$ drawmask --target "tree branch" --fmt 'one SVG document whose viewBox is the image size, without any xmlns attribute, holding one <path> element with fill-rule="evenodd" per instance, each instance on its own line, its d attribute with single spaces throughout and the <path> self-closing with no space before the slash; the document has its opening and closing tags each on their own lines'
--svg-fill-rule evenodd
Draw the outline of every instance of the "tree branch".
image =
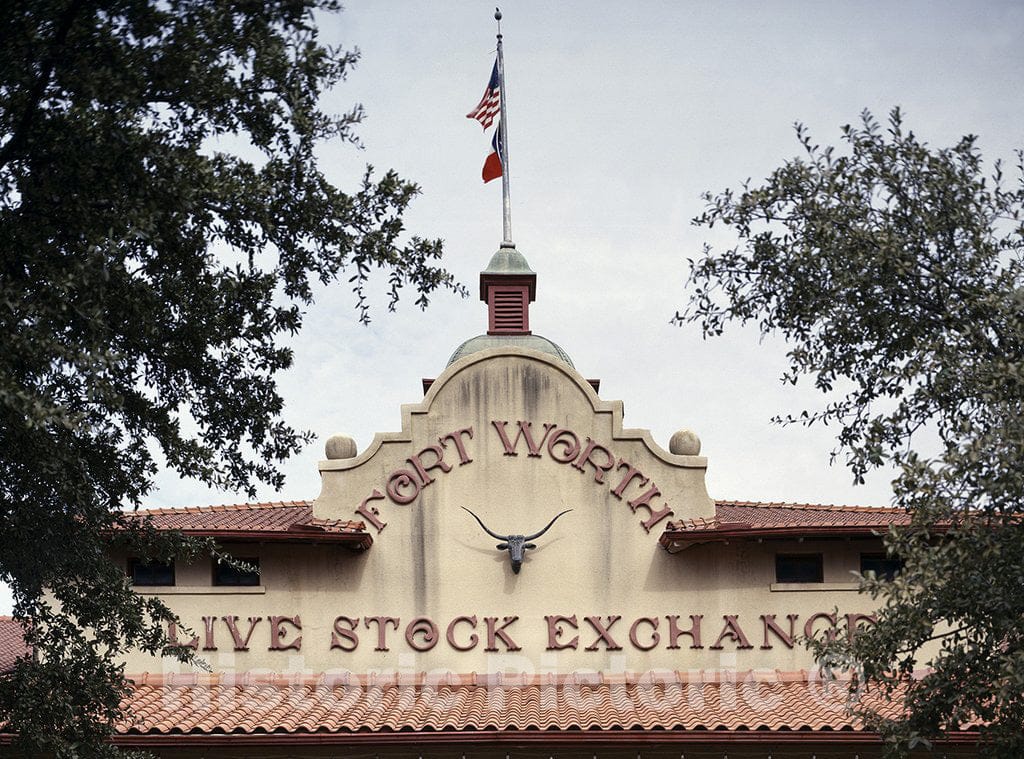
<svg viewBox="0 0 1024 759">
<path fill-rule="evenodd" d="M 35 83 L 30 91 L 25 108 L 9 139 L 0 149 L 0 166 L 6 165 L 14 156 L 15 152 L 22 146 L 33 125 L 34 120 L 58 59 L 60 50 L 63 46 L 77 16 L 84 5 L 84 0 L 73 0 L 58 20 L 57 30 Z"/>
</svg>

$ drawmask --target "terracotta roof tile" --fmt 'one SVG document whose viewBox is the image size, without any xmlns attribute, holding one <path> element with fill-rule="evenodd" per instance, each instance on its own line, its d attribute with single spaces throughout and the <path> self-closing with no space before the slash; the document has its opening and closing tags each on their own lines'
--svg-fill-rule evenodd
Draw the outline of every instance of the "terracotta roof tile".
<svg viewBox="0 0 1024 759">
<path fill-rule="evenodd" d="M 291 676 L 258 675 L 224 676 L 138 676 L 128 704 L 135 720 L 117 727 L 121 735 L 297 733 L 372 733 L 485 730 L 500 731 L 552 730 L 789 731 L 864 731 L 864 726 L 847 713 L 848 696 L 845 682 L 827 683 L 806 673 L 752 672 L 718 673 L 660 672 L 621 678 L 582 678 L 571 675 L 493 677 L 472 675 L 408 676 L 355 675 L 350 673 Z"/>
<path fill-rule="evenodd" d="M 270 502 L 144 510 L 137 511 L 130 515 L 134 518 L 149 518 L 155 527 L 162 529 L 195 530 L 229 530 L 234 529 L 247 530 L 256 529 L 269 531 L 276 530 L 287 530 L 292 524 L 307 523 L 312 519 L 312 503 L 308 501 L 292 501 L 288 502 Z"/>
<path fill-rule="evenodd" d="M 892 507 L 839 506 L 831 505 L 736 502 L 718 501 L 716 505 L 716 519 L 724 523 L 743 522 L 753 527 L 818 526 L 861 526 L 884 527 L 890 524 L 909 524 L 911 516 L 903 509 Z"/>
<path fill-rule="evenodd" d="M 286 539 L 315 539 L 319 537 L 332 536 L 338 539 L 349 539 L 361 548 L 369 548 L 373 538 L 366 532 L 364 523 L 360 521 L 318 518 L 313 516 L 312 501 L 291 501 L 287 502 L 269 502 L 143 510 L 126 514 L 129 520 L 148 519 L 155 528 L 180 531 L 229 539 L 234 535 L 239 538 Z"/>
<path fill-rule="evenodd" d="M 16 659 L 30 652 L 29 646 L 24 642 L 22 625 L 9 616 L 0 616 L 0 673 L 6 672 L 12 668 Z"/>
<path fill-rule="evenodd" d="M 772 503 L 717 501 L 716 514 L 712 519 L 702 518 L 669 522 L 660 542 L 665 546 L 674 541 L 689 541 L 698 542 L 717 539 L 768 536 L 772 535 L 859 534 L 869 535 L 878 531 L 885 531 L 889 525 L 910 525 L 910 515 L 903 509 L 892 507 L 872 507 L 785 503 Z"/>
</svg>

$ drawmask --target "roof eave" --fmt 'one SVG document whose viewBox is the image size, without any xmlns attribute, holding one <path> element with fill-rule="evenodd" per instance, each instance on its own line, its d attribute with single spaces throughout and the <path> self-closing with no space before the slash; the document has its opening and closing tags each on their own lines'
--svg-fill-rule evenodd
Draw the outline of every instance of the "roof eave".
<svg viewBox="0 0 1024 759">
<path fill-rule="evenodd" d="M 186 529 L 178 531 L 185 535 L 195 537 L 209 537 L 221 542 L 312 544 L 326 544 L 341 545 L 354 551 L 363 551 L 369 549 L 373 543 L 373 538 L 369 533 L 337 532 L 314 530 L 230 530 L 208 529 Z"/>
<path fill-rule="evenodd" d="M 146 747 L 173 746 L 222 746 L 231 745 L 260 746 L 359 745 L 364 747 L 426 744 L 437 746 L 467 744 L 500 745 L 509 743 L 592 747 L 649 744 L 699 745 L 712 746 L 724 744 L 799 744 L 806 748 L 816 743 L 831 745 L 866 744 L 881 745 L 882 739 L 877 732 L 852 729 L 820 730 L 805 728 L 778 730 L 762 728 L 730 730 L 632 729 L 609 729 L 444 730 L 430 731 L 356 732 L 198 733 L 120 734 L 113 738 L 115 745 Z M 976 731 L 961 731 L 934 742 L 939 745 L 976 743 L 980 737 Z"/>
<path fill-rule="evenodd" d="M 845 526 L 816 527 L 798 526 L 776 527 L 756 527 L 713 529 L 665 530 L 659 538 L 659 544 L 672 554 L 692 545 L 714 542 L 725 542 L 736 540 L 802 538 L 869 537 L 878 537 L 888 529 L 886 525 L 865 526 L 861 525 L 849 525 Z"/>
</svg>

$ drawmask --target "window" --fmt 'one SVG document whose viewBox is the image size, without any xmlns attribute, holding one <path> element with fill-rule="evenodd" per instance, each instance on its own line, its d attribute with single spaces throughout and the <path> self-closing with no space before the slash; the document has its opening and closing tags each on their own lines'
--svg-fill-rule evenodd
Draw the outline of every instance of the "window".
<svg viewBox="0 0 1024 759">
<path fill-rule="evenodd" d="M 862 553 L 860 556 L 860 572 L 863 574 L 869 571 L 874 572 L 877 578 L 891 580 L 898 574 L 902 566 L 902 560 L 890 557 L 883 553 Z"/>
<path fill-rule="evenodd" d="M 216 558 L 213 564 L 213 586 L 260 586 L 260 576 L 259 559 L 254 557 L 234 557 L 234 561 L 246 565 L 247 569 L 243 569 Z"/>
<path fill-rule="evenodd" d="M 822 554 L 776 554 L 776 583 L 823 583 L 823 559 Z"/>
<path fill-rule="evenodd" d="M 133 558 L 128 560 L 128 573 L 134 586 L 175 586 L 175 568 L 173 562 L 166 562 Z"/>
</svg>

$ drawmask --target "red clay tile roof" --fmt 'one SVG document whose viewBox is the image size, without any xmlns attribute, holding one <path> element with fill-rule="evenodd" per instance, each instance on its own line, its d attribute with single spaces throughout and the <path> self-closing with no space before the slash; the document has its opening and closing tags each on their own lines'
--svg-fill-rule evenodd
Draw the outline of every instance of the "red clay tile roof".
<svg viewBox="0 0 1024 759">
<path fill-rule="evenodd" d="M 366 532 L 364 523 L 360 521 L 322 519 L 314 517 L 310 500 L 309 501 L 271 502 L 144 510 L 128 514 L 130 519 L 148 519 L 156 529 L 178 530 L 194 535 L 241 540 L 325 541 L 346 543 L 357 549 L 367 549 L 372 543 L 372 537 Z"/>
<path fill-rule="evenodd" d="M 156 528 L 185 530 L 208 529 L 235 530 L 240 529 L 285 530 L 295 522 L 306 522 L 312 518 L 312 503 L 308 501 L 291 501 L 287 502 L 268 502 L 141 510 L 133 513 L 139 517 L 148 517 Z"/>
<path fill-rule="evenodd" d="M 329 674 L 285 676 L 263 675 L 134 675 L 135 687 L 128 703 L 135 721 L 118 726 L 118 735 L 143 739 L 174 735 L 306 735 L 347 740 L 404 734 L 411 739 L 437 733 L 518 733 L 532 731 L 644 731 L 700 733 L 727 731 L 770 731 L 773 740 L 796 732 L 805 740 L 816 735 L 842 733 L 872 735 L 848 711 L 847 682 L 825 682 L 805 672 L 789 673 L 751 671 L 722 673 L 655 672 L 631 677 L 599 675 L 488 676 L 447 674 L 434 676 Z"/>
<path fill-rule="evenodd" d="M 905 510 L 893 507 L 869 507 L 802 504 L 717 501 L 714 519 L 677 520 L 669 523 L 659 541 L 666 547 L 717 540 L 780 536 L 851 535 L 869 536 L 876 532 L 884 532 L 890 524 L 905 525 L 910 523 L 910 516 Z"/>
<path fill-rule="evenodd" d="M 6 672 L 12 668 L 16 659 L 26 654 L 30 651 L 23 638 L 23 630 L 20 624 L 9 616 L 0 616 L 0 673 Z"/>
<path fill-rule="evenodd" d="M 844 526 L 885 527 L 891 523 L 910 524 L 909 514 L 903 509 L 892 507 L 841 506 L 831 505 L 770 503 L 718 501 L 716 505 L 716 518 L 723 522 L 744 522 L 755 528 L 808 527 L 831 527 Z"/>
<path fill-rule="evenodd" d="M 679 520 L 669 523 L 660 540 L 662 545 L 671 549 L 687 544 L 746 537 L 836 535 L 870 535 L 875 531 L 884 530 L 891 524 L 908 524 L 911 518 L 904 510 L 890 507 L 866 507 L 805 504 L 717 501 L 714 519 Z M 347 543 L 362 551 L 373 543 L 362 521 L 326 520 L 313 517 L 311 501 L 289 501 L 145 510 L 133 513 L 132 518 L 149 518 L 157 529 L 177 529 L 191 534 L 238 540 L 330 541 Z"/>
</svg>

